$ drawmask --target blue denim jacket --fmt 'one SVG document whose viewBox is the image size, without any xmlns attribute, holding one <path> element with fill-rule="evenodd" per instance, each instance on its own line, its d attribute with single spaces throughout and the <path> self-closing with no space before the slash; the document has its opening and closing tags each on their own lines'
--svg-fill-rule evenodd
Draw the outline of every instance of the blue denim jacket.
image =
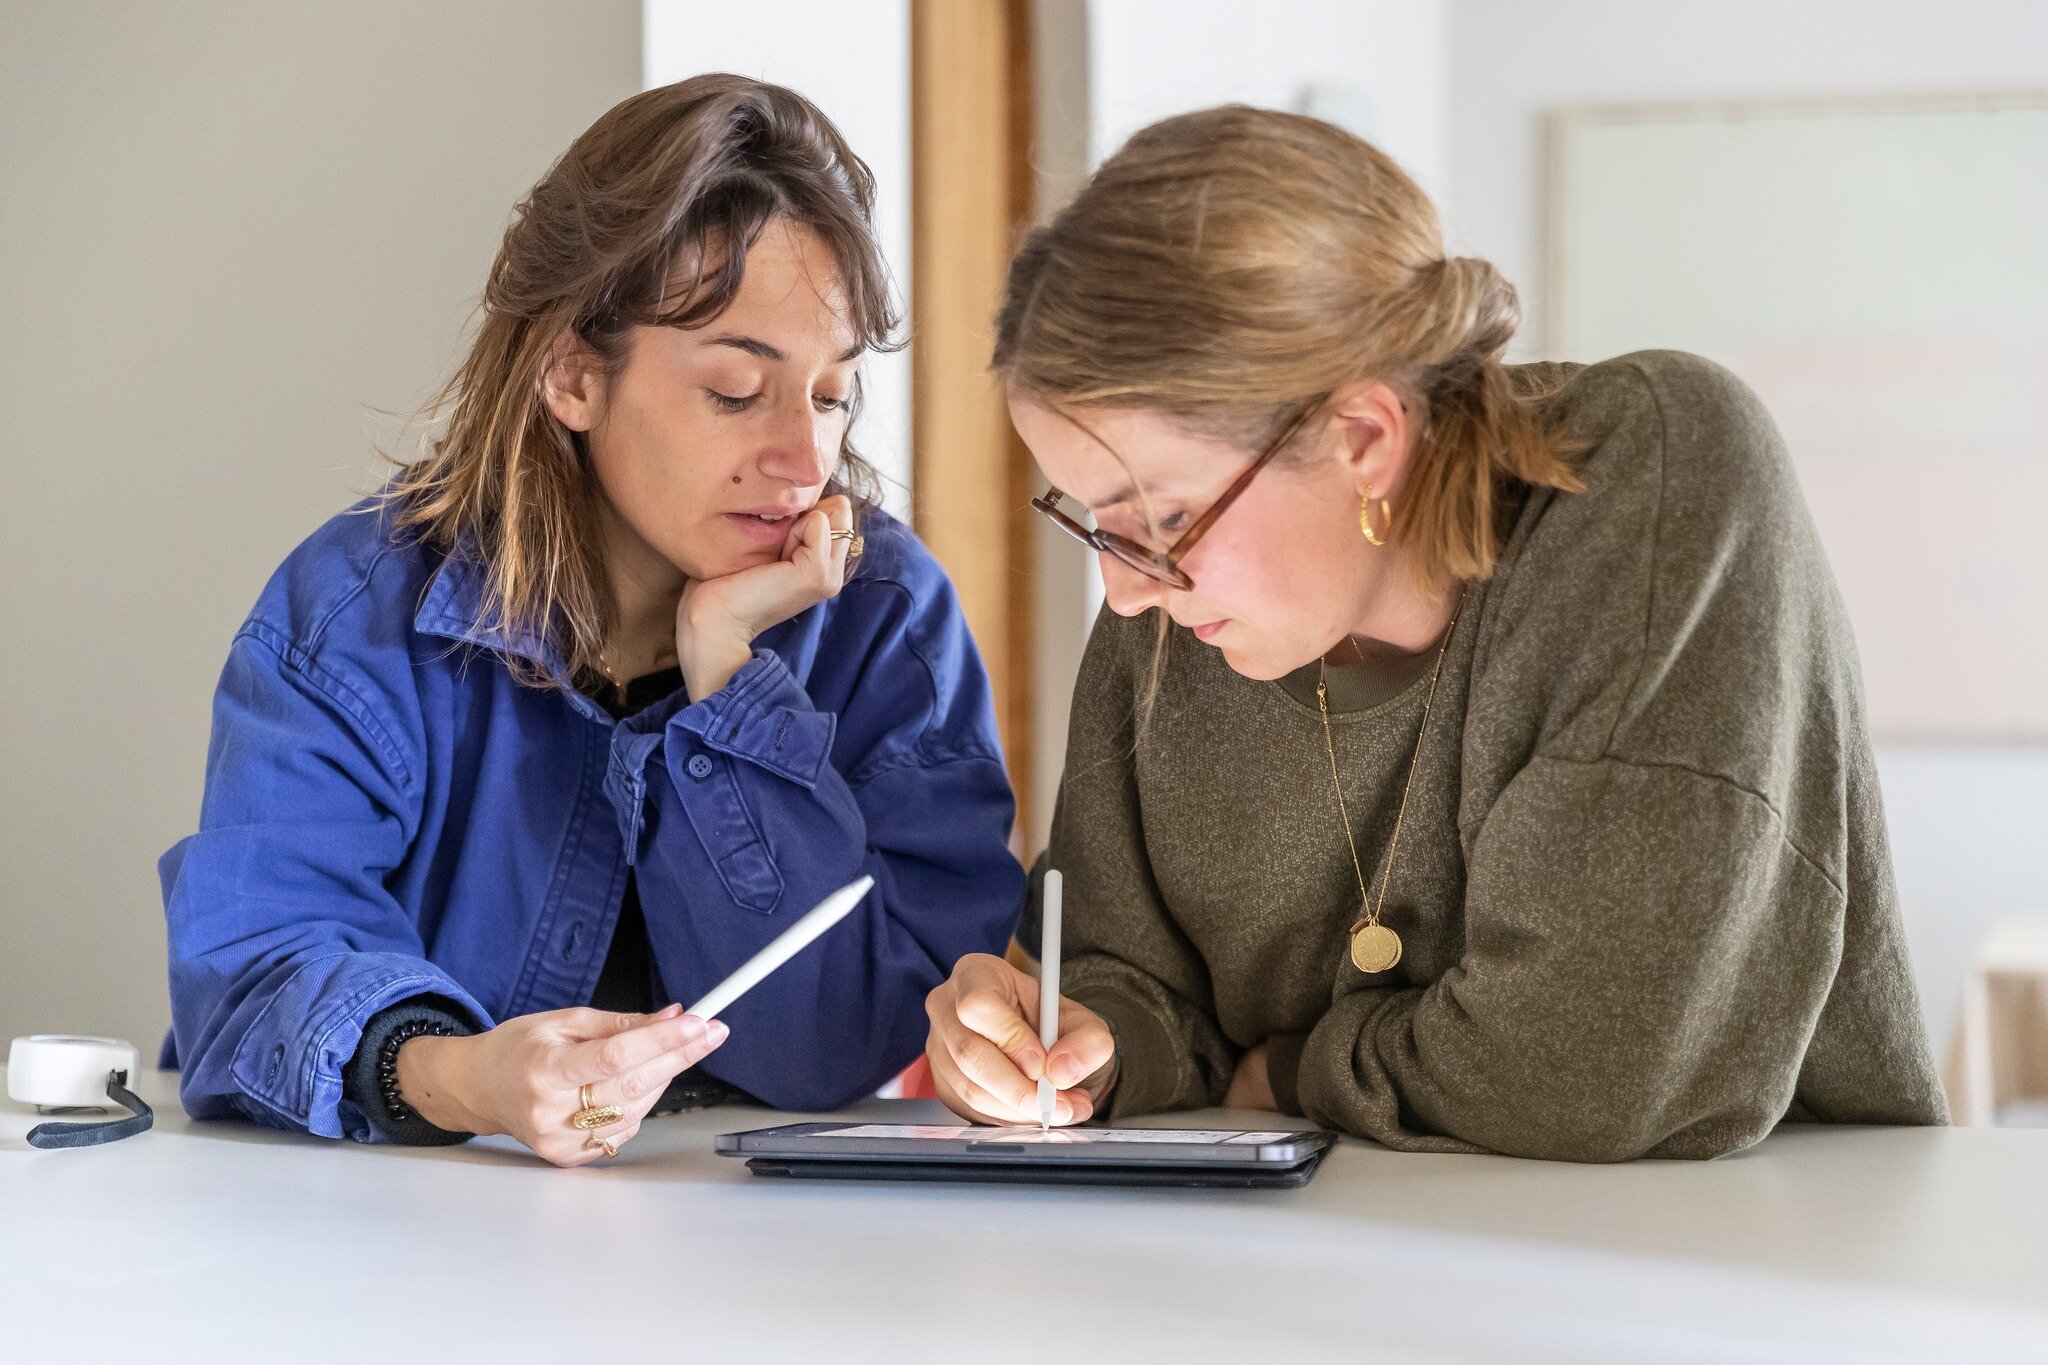
<svg viewBox="0 0 2048 1365">
<path fill-rule="evenodd" d="M 444 996 L 479 1025 L 590 1000 L 632 867 L 661 984 L 669 998 L 689 1001 L 716 983 L 830 891 L 870 872 L 878 887 L 861 908 L 725 1013 L 732 1037 L 702 1068 L 778 1107 L 827 1110 L 872 1091 L 918 1054 L 926 1031 L 923 997 L 965 952 L 1000 950 L 1021 909 L 1023 875 L 1006 845 L 1014 805 L 1001 760 L 988 683 L 948 579 L 907 529 L 878 512 L 865 518 L 865 555 L 842 593 L 762 635 L 751 660 L 716 694 L 695 702 L 679 694 L 620 723 L 574 689 L 521 686 L 502 653 L 523 654 L 562 676 L 559 653 L 481 622 L 479 565 L 394 535 L 368 503 L 331 520 L 285 560 L 234 640 L 217 693 L 200 827 L 161 859 L 173 1018 L 164 1063 L 182 1066 L 182 1101 L 194 1117 L 241 1115 L 266 1126 L 367 1139 L 370 1126 L 343 1094 L 342 1071 L 373 1014 L 412 995 Z"/>
</svg>

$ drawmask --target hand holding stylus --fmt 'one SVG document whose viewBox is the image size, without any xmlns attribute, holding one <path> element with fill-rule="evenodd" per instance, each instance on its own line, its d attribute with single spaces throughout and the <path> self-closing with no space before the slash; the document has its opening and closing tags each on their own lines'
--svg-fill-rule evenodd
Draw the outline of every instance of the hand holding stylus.
<svg viewBox="0 0 2048 1365">
<path fill-rule="evenodd" d="M 1090 1119 L 1105 1101 L 1115 1078 L 1113 1036 L 1099 1015 L 1072 1000 L 1043 990 L 1043 984 L 995 955 L 972 954 L 960 960 L 950 978 L 927 996 L 927 1012 L 932 1024 L 927 1049 L 939 1098 L 955 1113 L 971 1121 L 1004 1125 L 1039 1125 L 1038 1081 L 1048 1080 L 1055 1094 L 1049 1124 L 1061 1127 Z M 1056 1027 L 1041 1030 L 1048 1010 Z"/>
</svg>

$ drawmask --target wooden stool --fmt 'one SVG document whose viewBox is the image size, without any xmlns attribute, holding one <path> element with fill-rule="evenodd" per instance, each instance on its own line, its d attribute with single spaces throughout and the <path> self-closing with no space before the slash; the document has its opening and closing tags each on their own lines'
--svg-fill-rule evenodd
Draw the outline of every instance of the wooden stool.
<svg viewBox="0 0 2048 1365">
<path fill-rule="evenodd" d="M 1966 987 L 1960 1020 L 1949 1050 L 1944 1077 L 1953 1123 L 1968 1126 L 1994 1126 L 2011 1105 L 2048 1103 L 2048 917 L 2010 919 L 1997 925 L 1986 939 Z"/>
</svg>

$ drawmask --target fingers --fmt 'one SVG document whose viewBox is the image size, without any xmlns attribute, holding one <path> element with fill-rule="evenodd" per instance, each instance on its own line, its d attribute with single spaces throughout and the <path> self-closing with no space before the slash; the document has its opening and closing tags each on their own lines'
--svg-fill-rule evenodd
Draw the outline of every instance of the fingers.
<svg viewBox="0 0 2048 1365">
<path fill-rule="evenodd" d="M 587 1164 L 617 1155 L 641 1130 L 641 1120 L 635 1116 L 617 1129 L 589 1135 L 584 1144 L 585 1160 L 578 1164 Z M 602 1143 L 610 1143 L 610 1150 L 606 1150 Z"/>
<path fill-rule="evenodd" d="M 1114 1055 L 1114 1038 L 1105 1023 L 1091 1011 L 1063 997 L 1060 1003 L 1059 1038 L 1047 1059 L 1046 1073 L 1056 1086 L 1065 1089 L 1077 1086 L 1107 1066 Z"/>
<path fill-rule="evenodd" d="M 785 557 L 806 570 L 820 599 L 835 595 L 843 585 L 854 523 L 853 507 L 849 499 L 839 494 L 822 499 L 794 526 Z"/>
<path fill-rule="evenodd" d="M 936 1083 L 950 1107 L 968 1117 L 999 1123 L 1034 1123 L 1039 1120 L 1036 1083 L 1048 1060 L 1033 1028 L 1027 991 L 1036 984 L 1001 959 L 986 954 L 961 959 L 952 977 L 929 995 L 926 1007 L 933 1026 L 928 1047 Z M 1073 1021 L 1079 1029 L 1100 1028 L 1103 1038 L 1062 1039 L 1069 1068 L 1108 1051 L 1107 1031 L 1092 1014 L 1076 1005 Z M 1055 1104 L 1054 1121 L 1063 1124 L 1083 1121 L 1093 1113 L 1093 1101 L 1084 1092 L 1063 1086 Z"/>
<path fill-rule="evenodd" d="M 1006 1121 L 1037 1120 L 1037 1088 L 1035 1080 L 1025 1076 L 1008 1056 L 985 1038 L 970 1032 L 964 1032 L 949 1041 L 949 1059 L 964 1081 L 999 1106 L 996 1112 L 1006 1117 Z"/>
<path fill-rule="evenodd" d="M 961 958 L 952 976 L 926 998 L 931 1027 L 927 1050 L 942 1100 L 965 1117 L 1000 1123 L 1037 1123 L 1037 1080 L 1042 1073 L 1058 1088 L 1053 1121 L 1062 1125 L 1086 1121 L 1095 1114 L 1096 1100 L 1085 1084 L 1106 1072 L 1114 1056 L 1114 1038 L 1104 1021 L 1084 1006 L 1063 997 L 1059 1003 L 1058 1039 L 1049 1051 L 1041 1045 L 1035 1025 L 1037 983 L 1004 960 L 984 953 Z"/>
<path fill-rule="evenodd" d="M 1002 960 L 991 955 L 975 955 L 962 959 L 949 983 L 952 987 L 951 1013 L 960 1025 L 996 1045 L 1031 1082 L 1040 1075 L 1046 1058 L 1036 1030 L 1034 994 L 1038 984 Z"/>
<path fill-rule="evenodd" d="M 590 1083 L 591 1102 L 595 1105 L 616 1105 L 627 1110 L 651 1106 L 675 1077 L 694 1066 L 718 1047 L 728 1035 L 726 1025 L 716 1020 L 707 1027 L 693 1016 L 681 1016 L 686 1029 L 684 1045 L 655 1056 L 624 1072 Z"/>
<path fill-rule="evenodd" d="M 937 1046 L 929 1050 L 935 1087 L 942 1101 L 956 1113 L 971 1121 L 994 1124 L 1009 1124 L 1036 1121 L 1035 1113 L 1027 1115 L 1021 1108 L 991 1093 L 965 1074 L 945 1047 Z"/>
<path fill-rule="evenodd" d="M 850 500 L 842 495 L 823 498 L 797 519 L 785 544 L 785 558 L 796 559 L 805 551 L 821 554 L 833 546 L 830 536 L 833 531 L 851 531 L 854 514 Z"/>
<path fill-rule="evenodd" d="M 653 1022 L 606 1039 L 583 1043 L 564 1050 L 611 1061 L 631 1055 L 672 1035 L 677 1044 L 603 1079 L 579 1083 L 569 1098 L 535 1106 L 530 1147 L 550 1163 L 567 1168 L 582 1166 L 614 1154 L 639 1133 L 643 1119 L 673 1079 L 719 1046 L 730 1033 L 723 1023 L 713 1020 L 709 1025 L 672 1007 L 652 1017 Z M 576 1127 L 573 1118 L 586 1096 L 593 1107 L 616 1106 L 624 1112 L 618 1122 L 591 1130 Z"/>
<path fill-rule="evenodd" d="M 726 1025 L 715 1020 L 708 1026 L 696 1017 L 665 1012 L 652 1020 L 561 1049 L 555 1060 L 556 1075 L 567 1085 L 595 1084 L 613 1081 L 648 1064 L 676 1057 L 688 1059 L 675 1062 L 676 1073 L 695 1063 L 721 1043 L 727 1035 Z"/>
<path fill-rule="evenodd" d="M 573 1007 L 557 1011 L 554 1016 L 563 1034 L 577 1040 L 601 1039 L 631 1030 L 651 1022 L 676 1017 L 681 1011 L 680 1004 L 673 1004 L 653 1014 L 624 1013 L 598 1010 L 586 1007 Z"/>
<path fill-rule="evenodd" d="M 971 1121 L 1002 1125 L 1038 1124 L 1039 1120 L 1035 1083 L 1025 1086 L 1022 1094 L 984 1086 L 943 1047 L 928 1049 L 937 1096 L 950 1110 Z M 1083 1090 L 1076 1089 L 1057 1092 L 1052 1121 L 1056 1127 L 1084 1122 L 1094 1115 L 1094 1100 Z"/>
<path fill-rule="evenodd" d="M 566 1169 L 581 1167 L 606 1159 L 610 1155 L 602 1144 L 609 1143 L 613 1153 L 620 1151 L 640 1130 L 640 1121 L 636 1116 L 616 1126 L 592 1133 L 571 1129 L 561 1135 L 553 1135 L 533 1145 L 533 1150 L 551 1164 Z"/>
</svg>

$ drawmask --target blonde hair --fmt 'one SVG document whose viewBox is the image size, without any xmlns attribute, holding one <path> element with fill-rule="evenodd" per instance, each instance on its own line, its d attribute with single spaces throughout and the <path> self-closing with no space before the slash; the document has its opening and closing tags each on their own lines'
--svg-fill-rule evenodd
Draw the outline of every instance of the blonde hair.
<svg viewBox="0 0 2048 1365">
<path fill-rule="evenodd" d="M 617 105 L 582 134 L 517 207 L 487 280 L 478 328 L 467 357 L 426 411 L 449 414 L 445 432 L 389 482 L 379 501 L 396 509 L 396 527 L 415 531 L 445 553 L 474 553 L 484 565 L 483 618 L 516 636 L 556 643 L 571 673 L 598 668 L 615 616 L 595 515 L 600 496 L 582 437 L 552 417 L 539 386 L 565 338 L 588 346 L 609 374 L 622 369 L 634 326 L 702 327 L 723 313 L 740 290 L 748 251 L 771 222 L 784 219 L 816 231 L 832 252 L 845 283 L 855 332 L 867 349 L 891 349 L 897 320 L 872 226 L 874 187 L 869 171 L 817 107 L 790 90 L 736 75 L 709 74 L 641 93 Z M 878 480 L 849 442 L 843 440 L 832 486 L 863 511 L 875 501 Z M 525 658 L 506 658 L 516 678 L 539 687 L 559 682 Z M 850 431 L 860 400 L 856 386 L 846 422 Z"/>
<path fill-rule="evenodd" d="M 1519 389 L 1499 358 L 1520 323 L 1516 291 L 1483 259 L 1445 257 L 1437 213 L 1426 195 L 1389 157 L 1353 135 L 1309 117 L 1233 105 L 1168 118 L 1134 134 L 1060 214 L 1030 233 L 1013 259 L 998 317 L 992 369 L 1013 393 L 1058 407 L 1129 406 L 1157 410 L 1193 428 L 1253 449 L 1278 436 L 1286 423 L 1347 381 L 1375 377 L 1393 385 L 1421 420 L 1390 530 L 1424 584 L 1483 579 L 1492 572 L 1504 531 L 1502 489 L 1513 482 L 1577 491 L 1561 442 L 1543 426 L 1531 392 Z"/>
</svg>

